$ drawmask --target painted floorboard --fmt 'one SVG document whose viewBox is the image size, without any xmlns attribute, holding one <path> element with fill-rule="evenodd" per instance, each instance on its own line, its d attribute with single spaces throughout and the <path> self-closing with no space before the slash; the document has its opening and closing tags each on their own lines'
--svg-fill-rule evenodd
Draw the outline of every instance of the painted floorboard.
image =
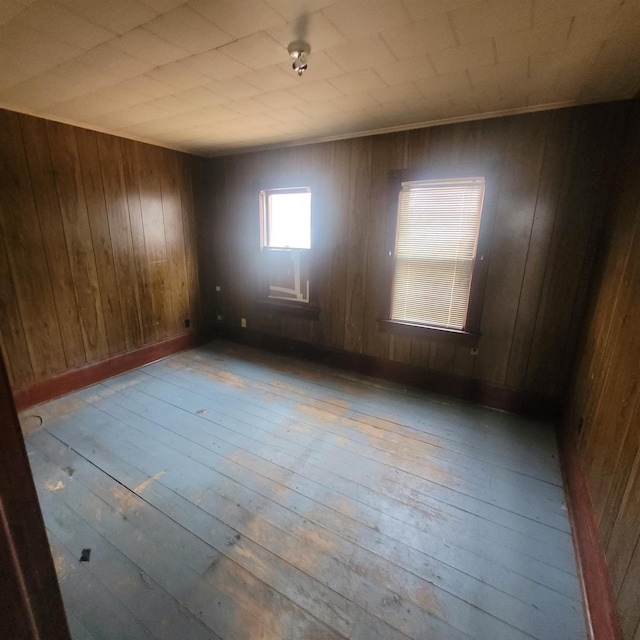
<svg viewBox="0 0 640 640">
<path fill-rule="evenodd" d="M 321 433 L 316 432 L 316 448 L 309 451 L 298 443 L 289 442 L 296 427 L 291 423 L 274 424 L 275 431 L 270 434 L 262 430 L 257 419 L 242 420 L 226 415 L 225 408 L 216 403 L 211 411 L 205 408 L 191 409 L 195 419 L 184 417 L 182 408 L 169 404 L 155 392 L 151 397 L 166 404 L 158 419 L 173 425 L 173 419 L 178 419 L 185 424 L 200 430 L 207 428 L 206 422 L 211 423 L 212 434 L 233 446 L 262 452 L 288 454 L 295 458 L 305 456 L 305 468 L 317 465 L 326 473 L 347 474 L 361 478 L 363 484 L 370 484 L 369 476 L 371 467 L 377 470 L 381 482 L 375 484 L 377 488 L 409 503 L 416 502 L 427 508 L 440 507 L 446 509 L 453 507 L 460 513 L 470 512 L 489 523 L 496 523 L 507 528 L 519 530 L 551 548 L 538 550 L 533 542 L 527 548 L 533 553 L 539 552 L 552 562 L 557 546 L 560 553 L 558 560 L 562 569 L 572 571 L 572 563 L 567 561 L 571 550 L 571 542 L 569 534 L 559 535 L 557 530 L 544 524 L 540 524 L 510 510 L 498 507 L 451 489 L 443 484 L 425 479 L 417 487 L 413 477 L 403 478 L 406 482 L 399 480 L 400 471 L 385 465 L 375 465 L 368 458 L 360 459 L 342 455 L 337 450 L 336 455 L 316 455 L 316 450 L 320 443 L 325 449 L 329 444 Z M 134 389 L 131 382 L 114 400 L 142 415 L 149 411 L 149 401 L 140 390 L 140 380 Z M 201 406 L 206 400 L 199 400 L 194 406 Z"/>
<path fill-rule="evenodd" d="M 332 369 L 216 341 L 28 411 L 43 417 L 43 428 L 27 436 L 27 445 L 74 638 L 185 638 L 221 640 L 255 638 L 327 640 L 402 639 L 582 640 L 587 637 L 552 426 Z M 92 547 L 91 562 L 78 562 L 80 550 Z"/>
<path fill-rule="evenodd" d="M 348 540 L 353 539 L 357 542 L 360 536 L 366 537 L 367 532 L 342 519 L 338 523 L 330 510 L 319 513 L 316 505 L 295 492 L 288 492 L 285 487 L 264 481 L 255 485 L 254 491 L 232 481 L 228 473 L 211 474 L 205 469 L 199 469 L 189 485 L 190 491 L 213 489 L 232 501 L 240 500 L 242 504 L 250 504 L 265 498 L 263 516 L 274 527 L 284 527 L 285 531 L 297 532 L 304 543 L 319 537 L 334 550 L 332 555 L 340 556 L 345 564 L 360 562 L 367 578 L 366 572 L 375 567 L 377 573 L 395 577 L 394 592 L 401 593 L 408 599 L 407 589 L 414 591 L 428 589 L 430 585 L 416 581 L 416 575 L 442 588 L 446 587 L 455 595 L 476 607 L 480 607 L 516 626 L 521 625 L 535 628 L 536 611 L 531 607 L 507 594 L 491 588 L 485 584 L 447 566 L 433 561 L 425 555 L 414 552 L 380 535 L 370 550 L 380 557 L 372 558 L 368 549 L 349 547 Z M 114 440 L 111 446 L 121 452 L 125 450 L 124 440 L 139 448 L 130 451 L 128 461 L 134 464 L 140 459 L 140 452 L 148 450 L 150 443 L 143 438 L 131 438 L 131 430 L 123 425 L 123 429 L 110 435 Z M 547 599 L 542 606 L 549 611 L 555 610 L 559 614 L 563 608 L 565 616 L 570 620 L 571 603 L 577 610 L 576 603 L 560 602 L 558 596 Z M 160 467 L 180 466 L 174 450 L 169 448 L 166 459 L 159 458 Z M 450 598 L 451 593 L 443 592 L 438 600 L 449 600 L 448 610 L 454 612 L 460 604 Z M 556 630 L 548 630 L 547 637 L 568 637 L 565 624 Z M 354 531 L 341 540 L 333 532 L 347 533 L 349 525 Z M 104 429 L 98 439 L 101 443 L 108 439 Z M 270 498 L 276 494 L 280 503 L 287 505 L 285 509 Z M 192 493 L 188 496 L 203 505 L 202 500 Z M 158 483 L 168 482 L 165 477 L 158 477 Z M 463 618 L 463 612 L 456 611 L 456 618 Z M 315 522 L 324 523 L 325 527 L 314 526 Z M 199 452 L 198 448 L 193 448 L 194 458 Z M 401 566 L 411 573 L 403 574 Z M 70 442 L 76 448 L 83 445 Z M 84 446 L 95 446 L 93 441 Z M 302 515 L 306 526 L 301 526 Z M 397 565 L 390 566 L 384 559 Z M 540 621 L 547 619 L 539 616 Z"/>
<path fill-rule="evenodd" d="M 291 457 L 289 463 L 277 457 L 279 463 L 289 465 L 284 468 L 265 458 L 255 455 L 254 451 L 266 455 L 256 444 L 252 449 L 241 450 L 229 445 L 210 432 L 211 423 L 198 416 L 172 416 L 172 407 L 166 407 L 162 410 L 150 409 L 148 402 L 133 403 L 119 395 L 95 403 L 104 411 L 146 434 L 188 454 L 208 465 L 215 467 L 215 461 L 224 462 L 226 456 L 225 474 L 234 476 L 246 484 L 248 478 L 257 474 L 257 470 L 268 468 L 261 475 L 270 480 L 268 469 L 274 475 L 279 483 L 288 487 L 297 494 L 302 492 L 306 485 L 312 485 L 311 495 L 315 501 L 336 511 L 340 509 L 350 518 L 356 519 L 365 504 L 358 500 L 349 500 L 350 496 L 329 489 L 319 482 L 309 480 L 301 473 L 308 473 L 309 463 L 305 460 L 299 472 L 295 471 L 296 459 Z M 478 533 L 485 521 L 476 522 L 457 519 L 455 527 L 448 526 L 442 533 L 448 536 L 445 544 L 436 534 L 434 529 L 442 518 L 451 525 L 451 515 L 435 511 L 428 512 L 424 510 L 412 512 L 413 522 L 419 523 L 419 527 L 407 526 L 410 522 L 393 522 L 394 518 L 389 514 L 411 507 L 387 501 L 382 510 L 370 510 L 370 519 L 363 522 L 378 531 L 388 523 L 394 524 L 397 531 L 396 540 L 414 542 L 414 546 L 436 557 L 439 551 L 451 559 L 450 549 L 455 554 L 465 550 L 453 544 L 453 528 L 457 532 L 464 529 L 471 533 Z M 493 568 L 500 568 L 499 561 L 505 562 L 497 553 L 495 558 L 482 562 L 483 555 L 467 553 L 465 561 L 456 563 L 465 570 L 481 569 L 481 579 L 486 580 Z M 530 564 L 539 569 L 542 577 L 553 573 L 555 568 L 521 555 L 515 563 L 520 567 Z M 154 413 L 155 422 L 147 421 L 142 414 Z M 175 438 L 175 434 L 199 446 L 194 447 Z M 372 501 L 379 507 L 380 496 L 373 494 Z M 531 541 L 524 539 L 520 542 L 527 548 L 531 546 Z M 338 478 L 342 490 L 348 481 Z M 555 571 L 559 577 L 569 578 L 570 576 Z M 257 491 L 261 489 L 260 479 L 257 477 Z M 339 531 L 346 531 L 344 519 Z M 514 537 L 513 533 L 506 536 L 503 531 L 502 538 Z M 173 431 L 174 424 L 179 424 L 178 432 Z M 506 591 L 512 593 L 513 581 Z M 564 593 L 564 589 L 557 587 L 556 592 Z M 360 485 L 361 489 L 371 492 L 368 488 Z M 501 557 L 506 555 L 502 546 Z M 157 426 L 162 426 L 164 430 L 158 430 Z M 324 472 L 325 483 L 328 475 Z M 492 535 L 499 536 L 495 530 Z"/>
</svg>

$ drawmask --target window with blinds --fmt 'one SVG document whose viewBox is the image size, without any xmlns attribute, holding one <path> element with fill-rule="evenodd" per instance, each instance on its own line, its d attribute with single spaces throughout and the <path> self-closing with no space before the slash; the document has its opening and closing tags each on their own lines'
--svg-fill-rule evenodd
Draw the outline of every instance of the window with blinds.
<svg viewBox="0 0 640 640">
<path fill-rule="evenodd" d="M 484 177 L 459 179 L 403 182 L 399 195 L 393 285 L 391 308 L 391 320 L 436 327 L 461 330 L 465 328 L 485 186 Z"/>
</svg>

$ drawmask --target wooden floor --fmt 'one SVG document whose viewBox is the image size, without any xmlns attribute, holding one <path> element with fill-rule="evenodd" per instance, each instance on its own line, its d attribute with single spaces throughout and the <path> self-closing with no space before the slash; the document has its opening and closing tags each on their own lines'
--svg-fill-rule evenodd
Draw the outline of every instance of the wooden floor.
<svg viewBox="0 0 640 640">
<path fill-rule="evenodd" d="M 448 640 L 586 639 L 587 635 L 553 431 L 549 425 L 222 342 L 216 342 L 129 373 L 26 412 L 22 417 L 26 430 L 43 423 L 27 437 L 26 442 L 74 639 L 253 640 L 257 639 Z M 89 562 L 79 562 L 83 548 L 91 550 Z"/>
</svg>

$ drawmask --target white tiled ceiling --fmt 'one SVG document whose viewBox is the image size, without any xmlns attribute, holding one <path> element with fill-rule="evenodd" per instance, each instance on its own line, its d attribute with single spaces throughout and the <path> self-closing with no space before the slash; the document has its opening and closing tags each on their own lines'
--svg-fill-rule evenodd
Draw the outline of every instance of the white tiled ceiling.
<svg viewBox="0 0 640 640">
<path fill-rule="evenodd" d="M 24 0 L 0 0 L 0 106 L 207 156 L 234 150 L 338 137 L 506 113 L 633 97 L 640 88 L 640 0 Z M 287 44 L 302 37 L 312 46 L 308 70 L 301 79 L 292 71 Z"/>
</svg>

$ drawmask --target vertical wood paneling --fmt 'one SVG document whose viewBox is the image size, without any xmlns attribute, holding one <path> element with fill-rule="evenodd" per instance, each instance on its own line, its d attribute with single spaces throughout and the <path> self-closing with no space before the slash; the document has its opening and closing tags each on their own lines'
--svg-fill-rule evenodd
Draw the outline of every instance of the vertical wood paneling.
<svg viewBox="0 0 640 640">
<path fill-rule="evenodd" d="M 391 296 L 386 287 L 386 273 L 389 261 L 388 250 L 388 230 L 389 210 L 393 203 L 389 193 L 389 171 L 405 168 L 406 160 L 406 135 L 398 136 L 385 135 L 377 139 L 372 151 L 371 166 L 369 212 L 371 223 L 367 225 L 369 232 L 367 247 L 367 266 L 365 274 L 365 293 L 363 343 L 363 353 L 374 356 L 394 359 L 394 354 L 389 351 L 389 335 L 379 335 L 377 319 L 384 317 L 387 298 Z M 406 342 L 407 358 L 410 347 L 410 338 L 394 336 Z"/>
<path fill-rule="evenodd" d="M 190 309 L 185 252 L 182 200 L 179 182 L 179 169 L 175 153 L 163 149 L 159 154 L 163 216 L 169 273 L 171 278 L 171 288 L 174 304 L 175 333 L 179 333 L 190 314 Z"/>
<path fill-rule="evenodd" d="M 224 323 L 239 326 L 241 316 L 240 301 L 247 294 L 239 287 L 238 272 L 246 266 L 246 256 L 238 265 L 232 259 L 232 255 L 242 255 L 242 244 L 238 247 L 237 235 L 243 236 L 237 228 L 240 222 L 237 216 L 230 212 L 241 211 L 238 192 L 240 184 L 238 177 L 239 169 L 237 168 L 238 158 L 232 157 L 225 160 L 224 165 L 224 174 L 222 207 L 219 211 L 221 223 L 220 232 L 215 239 L 217 252 L 223 257 L 222 271 L 210 286 L 219 281 L 222 286 L 222 298 L 224 302 L 223 313 Z M 244 219 L 249 229 L 253 229 L 253 221 Z M 218 194 L 212 194 L 212 199 L 217 200 Z"/>
<path fill-rule="evenodd" d="M 0 110 L 0 187 L 0 329 L 2 349 L 8 359 L 11 382 L 18 389 L 48 377 L 185 332 L 185 321 L 200 304 L 191 171 L 192 157 L 89 131 Z"/>
<path fill-rule="evenodd" d="M 17 302 L 17 298 L 7 258 L 4 241 L 0 246 L 0 327 L 2 331 L 3 347 L 8 367 L 8 371 L 12 384 L 18 386 L 25 385 L 33 380 L 33 370 L 31 365 L 27 343 Z"/>
<path fill-rule="evenodd" d="M 331 189 L 330 169 L 334 164 L 334 145 L 324 143 L 315 146 L 312 161 L 312 172 L 318 176 L 314 205 L 316 213 L 312 217 L 312 237 L 317 239 L 313 252 L 311 270 L 314 275 L 313 282 L 317 288 L 311 294 L 321 309 L 327 309 L 330 305 L 331 297 L 330 293 L 332 234 L 333 218 L 335 214 L 334 195 Z M 317 322 L 311 324 L 311 342 L 325 346 L 329 345 L 330 327 L 330 315 L 322 314 Z"/>
<path fill-rule="evenodd" d="M 640 429 L 632 427 L 640 422 L 640 394 L 638 394 L 635 406 L 629 417 L 626 436 L 623 442 L 621 453 L 609 493 L 610 499 L 607 504 L 608 510 L 604 512 L 601 521 L 605 527 L 611 521 L 611 530 L 609 536 L 603 535 L 604 540 L 608 539 L 607 554 L 610 559 L 611 576 L 614 593 L 619 593 L 627 576 L 634 550 L 633 541 L 638 539 L 640 528 L 640 454 Z"/>
<path fill-rule="evenodd" d="M 591 485 L 594 506 L 599 514 L 604 536 L 608 538 L 611 526 L 610 515 L 606 507 L 607 502 L 613 498 L 612 491 L 618 493 L 632 462 L 627 457 L 637 451 L 637 442 L 631 442 L 631 449 L 623 450 L 639 393 L 640 377 L 637 366 L 640 361 L 640 339 L 634 336 L 640 315 L 640 262 L 635 257 L 640 255 L 640 229 L 636 226 L 629 252 L 629 260 L 618 296 L 615 315 L 609 329 L 611 338 L 608 344 L 608 368 L 599 402 L 595 409 L 597 413 L 606 417 L 608 430 L 595 438 L 593 443 L 585 442 L 585 452 L 589 461 L 597 464 L 597 473 L 592 474 Z M 620 466 L 621 456 L 628 459 Z M 636 434 L 632 433 L 632 440 L 636 439 Z"/>
<path fill-rule="evenodd" d="M 20 120 L 25 148 L 28 150 L 27 159 L 32 179 L 32 186 L 51 279 L 55 288 L 55 302 L 67 367 L 77 367 L 87 362 L 79 319 L 73 278 L 67 250 L 60 208 L 55 183 L 55 177 L 48 145 L 43 143 L 47 138 L 46 121 L 37 118 L 21 115 Z"/>
<path fill-rule="evenodd" d="M 4 140 L 0 147 L 0 175 L 3 204 L 0 223 L 10 271 L 12 277 L 34 377 L 47 376 L 64 370 L 66 366 L 59 327 L 43 243 L 32 191 L 29 172 L 19 122 L 18 115 L 8 112 L 0 112 L 0 139 Z"/>
<path fill-rule="evenodd" d="M 6 372 L 10 385 L 14 384 L 12 375 L 6 363 L 7 361 L 7 352 L 3 336 L 0 330 L 0 355 L 5 363 Z M 2 315 L 0 315 L 0 322 L 2 318 Z"/>
<path fill-rule="evenodd" d="M 619 591 L 617 599 L 617 604 L 620 617 L 622 631 L 625 638 L 635 638 L 635 631 L 640 622 L 640 614 L 638 604 L 640 596 L 640 545 L 637 545 L 628 566 L 624 581 Z"/>
<path fill-rule="evenodd" d="M 346 295 L 344 348 L 349 351 L 362 352 L 362 343 L 364 328 L 365 293 L 367 262 L 367 253 L 369 229 L 369 192 L 371 184 L 371 172 L 372 138 L 362 138 L 352 141 L 349 173 L 350 177 L 348 215 L 348 244 L 346 248 L 347 259 L 345 297 Z"/>
<path fill-rule="evenodd" d="M 119 290 L 114 263 L 112 246 L 96 136 L 95 132 L 83 129 L 76 129 L 76 137 L 90 230 L 96 267 L 96 272 L 102 307 L 102 312 L 110 355 L 123 352 L 126 348 L 120 303 Z"/>
<path fill-rule="evenodd" d="M 459 129 L 458 135 L 454 136 L 452 147 L 452 163 L 464 165 L 484 165 L 483 152 L 483 122 L 469 122 Z M 458 376 L 472 377 L 476 363 L 477 357 L 472 355 L 470 348 L 460 345 L 453 345 L 452 373 Z"/>
<path fill-rule="evenodd" d="M 48 121 L 47 128 L 52 160 L 55 168 L 57 192 L 61 210 L 67 250 L 69 256 L 86 355 L 88 363 L 108 357 L 109 350 L 93 246 L 74 128 Z"/>
<path fill-rule="evenodd" d="M 523 284 L 527 254 L 530 243 L 546 138 L 546 130 L 549 119 L 549 114 L 535 114 L 522 118 L 513 119 L 509 122 L 506 156 L 509 160 L 509 168 L 503 172 L 491 250 L 487 286 L 482 313 L 481 332 L 483 336 L 476 365 L 481 378 L 505 386 L 510 349 L 512 345 Z"/>
<path fill-rule="evenodd" d="M 607 117 L 607 105 L 599 107 L 587 107 L 576 111 L 569 156 L 580 160 L 571 163 L 565 172 L 558 208 L 564 214 L 557 217 L 554 228 L 545 281 L 537 318 L 532 355 L 527 373 L 527 385 L 542 393 L 557 395 L 563 390 L 559 372 L 568 356 L 564 348 L 570 339 L 569 330 L 577 299 L 580 294 L 580 281 L 585 259 L 591 262 L 593 258 L 593 247 L 589 242 L 593 224 L 597 225 L 604 211 L 597 206 L 602 174 L 609 158 L 607 152 L 609 140 L 616 136 L 619 125 L 615 117 Z"/>
<path fill-rule="evenodd" d="M 177 330 L 177 323 L 174 319 L 172 304 L 171 276 L 169 272 L 166 246 L 160 177 L 159 152 L 150 146 L 139 143 L 135 143 L 135 159 L 138 169 L 140 192 L 140 198 L 149 284 L 153 311 L 153 322 L 156 328 L 158 339 L 165 339 Z M 172 319 L 171 324 L 167 324 L 166 318 Z"/>
<path fill-rule="evenodd" d="M 139 168 L 136 157 L 136 149 L 137 143 L 129 140 L 121 140 L 125 184 L 133 244 L 138 293 L 142 318 L 143 340 L 146 345 L 158 341 L 158 325 L 155 319 L 149 271 L 147 260 L 145 236 L 141 202 Z"/>
<path fill-rule="evenodd" d="M 217 239 L 221 238 L 226 222 L 223 212 L 227 210 L 228 191 L 225 187 L 227 176 L 225 159 L 212 160 L 209 168 L 204 160 L 198 161 L 196 165 L 197 171 L 194 187 L 194 201 L 197 213 L 196 218 L 198 267 L 201 279 L 200 295 L 203 327 L 214 328 L 218 322 L 217 316 L 227 307 L 223 303 L 227 297 L 226 285 L 229 280 L 227 276 L 227 247 L 222 245 Z M 216 291 L 216 285 L 226 286 L 220 292 Z M 203 278 L 208 274 L 211 278 Z"/>
<path fill-rule="evenodd" d="M 569 139 L 571 123 L 571 112 L 564 110 L 553 113 L 547 127 L 544 146 L 544 155 L 535 205 L 534 217 L 527 252 L 525 268 L 507 371 L 507 386 L 520 389 L 524 383 L 535 327 L 536 315 L 540 300 L 556 213 L 567 153 L 567 143 Z"/>
<path fill-rule="evenodd" d="M 201 314 L 199 290 L 197 247 L 198 243 L 196 227 L 196 214 L 194 206 L 194 200 L 193 181 L 190 169 L 192 164 L 195 170 L 196 160 L 190 160 L 187 156 L 181 155 L 176 158 L 178 165 L 178 182 L 180 190 L 181 204 L 183 216 L 182 222 L 183 226 L 183 252 L 185 259 L 187 294 L 189 302 L 189 312 L 192 328 L 196 331 L 201 325 Z"/>
<path fill-rule="evenodd" d="M 143 345 L 143 335 L 140 298 L 138 292 L 135 256 L 127 198 L 121 147 L 119 138 L 97 133 L 97 138 L 104 191 L 111 196 L 105 199 L 117 283 L 120 300 L 120 304 L 126 349 L 132 349 Z"/>
<path fill-rule="evenodd" d="M 349 171 L 345 169 L 350 166 L 351 148 L 351 141 L 340 141 L 333 144 L 335 151 L 333 158 L 334 164 L 331 168 L 333 200 L 333 206 L 331 214 L 332 225 L 332 233 L 330 244 L 332 246 L 331 255 L 330 301 L 326 311 L 321 309 L 321 313 L 326 313 L 330 316 L 330 331 L 329 346 L 340 349 L 344 348 L 346 308 L 346 291 L 344 285 L 346 280 L 347 262 L 347 254 L 349 190 Z"/>
<path fill-rule="evenodd" d="M 205 290 L 222 283 L 224 322 L 237 327 L 242 313 L 252 329 L 353 352 L 401 361 L 515 390 L 537 392 L 558 398 L 564 387 L 575 348 L 575 327 L 584 315 L 584 277 L 588 277 L 593 259 L 593 237 L 606 209 L 593 198 L 604 166 L 610 161 L 605 143 L 618 129 L 617 120 L 625 106 L 615 105 L 572 109 L 466 123 L 400 133 L 232 156 L 209 162 L 208 171 L 218 187 L 212 189 L 204 207 L 216 221 L 201 223 L 215 226 L 215 249 L 209 248 L 221 262 L 211 261 L 202 277 Z M 479 354 L 473 357 L 468 347 L 381 333 L 376 323 L 389 293 L 385 280 L 385 231 L 394 209 L 388 198 L 389 173 L 397 168 L 431 172 L 464 171 L 486 176 L 489 183 L 483 216 L 483 260 L 477 268 L 486 274 L 481 303 Z M 320 319 L 290 318 L 254 312 L 259 268 L 254 259 L 258 239 L 258 189 L 279 186 L 285 176 L 304 176 L 319 185 L 321 174 L 330 180 L 323 208 L 329 238 L 317 238 L 330 256 L 327 274 L 321 258 L 315 282 L 321 298 Z M 602 149 L 598 158 L 584 159 L 597 148 Z M 585 181 L 594 183 L 585 190 Z"/>
<path fill-rule="evenodd" d="M 233 218 L 230 236 L 225 233 L 223 242 L 228 242 L 230 252 L 243 256 L 243 260 L 237 263 L 231 262 L 229 266 L 230 281 L 227 287 L 227 294 L 238 299 L 230 315 L 239 326 L 241 317 L 247 318 L 251 311 L 261 283 L 253 276 L 260 269 L 259 256 L 259 212 L 252 208 L 255 179 L 259 176 L 258 168 L 254 163 L 245 168 L 235 157 L 232 163 L 230 198 L 227 211 L 241 211 L 246 212 L 244 217 L 237 216 Z M 249 327 L 253 326 L 253 321 L 249 321 Z M 283 318 L 278 319 L 282 324 Z"/>
<path fill-rule="evenodd" d="M 604 172 L 616 177 L 615 189 L 607 189 L 607 181 L 600 181 L 589 195 L 602 206 L 602 196 L 612 190 L 613 196 L 606 206 L 610 213 L 602 235 L 599 262 L 588 308 L 588 317 L 581 339 L 573 374 L 565 426 L 574 440 L 585 473 L 602 543 L 605 549 L 615 599 L 625 640 L 636 640 L 640 616 L 640 463 L 640 332 L 637 325 L 640 312 L 640 104 L 636 101 L 629 109 L 629 118 L 625 121 L 625 112 L 618 114 L 618 122 L 625 124 L 624 143 L 616 149 L 618 162 Z M 592 178 L 595 170 L 592 162 L 586 162 L 587 177 Z M 596 137 L 595 141 L 601 150 L 609 140 Z M 615 142 L 614 131 L 609 135 Z"/>
</svg>

